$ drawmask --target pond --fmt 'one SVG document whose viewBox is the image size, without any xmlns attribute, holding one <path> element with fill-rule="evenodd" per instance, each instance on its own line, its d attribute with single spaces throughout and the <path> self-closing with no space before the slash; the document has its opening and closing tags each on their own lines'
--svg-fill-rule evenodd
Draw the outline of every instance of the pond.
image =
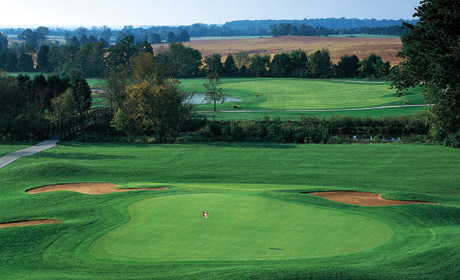
<svg viewBox="0 0 460 280">
<path fill-rule="evenodd" d="M 190 103 L 193 104 L 206 104 L 205 97 L 206 94 L 204 93 L 195 93 L 192 98 Z M 224 103 L 235 102 L 242 102 L 243 100 L 233 96 L 225 95 L 225 99 Z"/>
</svg>

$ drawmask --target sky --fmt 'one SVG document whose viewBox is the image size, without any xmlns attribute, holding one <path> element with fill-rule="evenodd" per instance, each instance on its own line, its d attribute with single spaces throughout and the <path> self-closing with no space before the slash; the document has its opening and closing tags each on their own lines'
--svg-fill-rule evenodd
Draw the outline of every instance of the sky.
<svg viewBox="0 0 460 280">
<path fill-rule="evenodd" d="M 107 25 L 113 27 L 121 27 L 127 25 L 137 26 L 156 25 L 190 25 L 195 23 L 222 24 L 229 21 L 239 20 L 326 18 L 332 17 L 390 19 L 412 19 L 415 7 L 419 6 L 420 0 L 39 0 L 1 0 L 1 7 L 0 26 L 17 27 L 55 26 L 74 27 L 83 26 L 87 27 Z"/>
</svg>

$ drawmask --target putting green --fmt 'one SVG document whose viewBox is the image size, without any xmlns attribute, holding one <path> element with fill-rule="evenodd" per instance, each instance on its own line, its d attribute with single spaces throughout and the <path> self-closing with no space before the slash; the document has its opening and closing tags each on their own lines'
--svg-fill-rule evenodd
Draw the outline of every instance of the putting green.
<svg viewBox="0 0 460 280">
<path fill-rule="evenodd" d="M 182 261 L 205 260 L 262 260 L 306 258 L 332 256 L 357 252 L 378 246 L 389 240 L 393 234 L 391 228 L 387 225 L 367 217 L 342 211 L 246 195 L 218 193 L 220 194 L 182 194 L 142 200 L 127 207 L 132 220 L 127 223 L 109 232 L 96 240 L 90 247 L 90 252 L 99 258 L 123 261 Z M 206 245 L 203 239 L 203 209 L 209 213 L 209 217 L 206 221 Z"/>
</svg>

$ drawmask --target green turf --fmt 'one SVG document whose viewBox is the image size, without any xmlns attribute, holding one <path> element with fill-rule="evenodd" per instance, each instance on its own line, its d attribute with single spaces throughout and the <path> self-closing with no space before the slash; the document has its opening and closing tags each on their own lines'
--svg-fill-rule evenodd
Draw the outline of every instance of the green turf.
<svg viewBox="0 0 460 280">
<path fill-rule="evenodd" d="M 21 144 L 15 143 L 14 144 L 10 143 L 1 143 L 0 141 L 0 157 L 2 157 L 10 153 L 30 147 L 33 144 L 31 143 L 25 143 Z"/>
<path fill-rule="evenodd" d="M 334 116 L 370 117 L 378 117 L 401 116 L 412 116 L 417 114 L 423 110 L 423 107 L 407 107 L 405 108 L 394 108 L 370 110 L 350 111 L 338 111 L 316 112 L 300 112 L 282 111 L 268 112 L 264 111 L 244 112 L 239 113 L 236 109 L 235 112 L 198 112 L 196 117 L 201 118 L 205 118 L 219 120 L 262 120 L 266 117 L 272 120 L 278 117 L 283 121 L 288 120 L 298 121 L 303 116 L 315 116 L 327 118 Z"/>
<path fill-rule="evenodd" d="M 407 116 L 414 115 L 421 111 L 423 107 L 396 108 L 354 111 L 308 112 L 285 112 L 287 111 L 236 113 L 238 111 L 253 110 L 329 109 L 337 109 L 356 108 L 410 104 L 423 104 L 420 88 L 410 90 L 401 97 L 397 97 L 394 91 L 388 89 L 390 83 L 361 80 L 348 80 L 344 79 L 332 80 L 286 79 L 259 79 L 255 78 L 247 79 L 236 78 L 238 79 L 222 79 L 224 93 L 240 98 L 244 101 L 217 105 L 217 110 L 227 110 L 236 111 L 232 113 L 198 113 L 199 117 L 214 118 L 218 120 L 253 120 L 262 119 L 266 116 L 272 118 L 279 117 L 283 120 L 299 120 L 302 115 L 313 115 L 329 118 L 333 116 L 366 116 L 370 117 L 391 116 Z M 182 89 L 191 92 L 203 92 L 205 79 L 182 79 Z M 102 88 L 106 87 L 105 81 L 101 79 L 87 79 L 89 85 L 94 88 Z M 107 106 L 107 101 L 96 94 L 93 98 L 93 107 Z M 197 111 L 212 110 L 212 105 L 195 105 Z M 237 109 L 232 107 L 237 104 Z"/>
<path fill-rule="evenodd" d="M 380 245 L 392 237 L 392 232 L 390 227 L 369 218 L 340 211 L 289 203 L 283 201 L 235 194 L 188 194 L 149 199 L 131 205 L 128 209 L 131 218 L 129 223 L 108 233 L 94 242 L 90 248 L 91 252 L 101 258 L 130 261 L 186 261 L 207 260 L 246 260 L 287 259 L 321 257 L 353 253 Z M 206 220 L 207 228 L 206 244 L 201 219 L 201 209 L 206 209 L 211 216 Z"/>
<path fill-rule="evenodd" d="M 171 145 L 87 144 L 63 142 L 56 147 L 33 156 L 21 159 L 0 170 L 0 222 L 34 219 L 61 219 L 62 224 L 0 229 L 0 268 L 2 279 L 238 279 L 246 278 L 357 279 L 455 279 L 458 275 L 457 262 L 460 257 L 458 250 L 460 231 L 460 196 L 459 181 L 460 151 L 438 146 L 386 144 L 364 145 L 207 144 Z M 371 208 L 337 203 L 302 193 L 322 190 L 357 190 L 381 193 L 387 198 L 438 202 L 442 204 L 421 204 Z M 168 186 L 170 190 L 126 192 L 103 195 L 87 195 L 69 192 L 59 192 L 31 195 L 23 192 L 32 187 L 67 182 L 114 182 L 125 188 Z M 206 222 L 208 237 L 207 250 L 191 254 L 198 246 L 185 237 L 199 238 L 201 243 L 202 209 L 211 214 Z M 243 242 L 246 229 L 254 251 L 245 247 L 238 251 L 226 242 Z M 309 224 L 322 225 L 319 233 L 313 231 Z M 353 248 L 350 244 L 359 239 L 364 242 Z M 341 232 L 355 226 L 356 233 Z M 320 241 L 328 235 L 335 236 L 327 242 Z M 385 242 L 390 228 L 392 233 L 391 238 Z M 268 247 L 282 250 L 264 250 Z M 375 230 L 365 225 L 375 225 Z"/>
<path fill-rule="evenodd" d="M 397 97 L 395 90 L 388 89 L 389 83 L 379 83 L 362 81 L 352 82 L 341 80 L 284 79 L 256 79 L 222 79 L 222 83 L 223 93 L 228 95 L 237 97 L 243 100 L 243 102 L 239 102 L 219 104 L 217 110 L 232 110 L 234 105 L 240 107 L 236 110 L 251 110 L 270 109 L 274 110 L 299 109 L 337 109 L 360 108 L 399 105 L 403 105 L 405 100 L 409 104 L 423 104 L 421 89 L 417 88 L 410 91 L 402 97 Z M 181 85 L 183 90 L 191 92 L 204 92 L 203 83 L 207 81 L 204 79 L 183 79 Z M 212 105 L 196 105 L 198 110 L 212 110 Z"/>
<path fill-rule="evenodd" d="M 105 88 L 106 86 L 106 81 L 104 79 L 90 78 L 91 79 L 86 79 L 86 80 L 91 88 Z"/>
</svg>

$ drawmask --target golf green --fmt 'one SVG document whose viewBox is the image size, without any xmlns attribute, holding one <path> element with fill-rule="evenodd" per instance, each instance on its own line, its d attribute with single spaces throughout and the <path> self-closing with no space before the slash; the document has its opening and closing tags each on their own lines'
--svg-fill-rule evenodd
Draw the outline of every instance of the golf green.
<svg viewBox="0 0 460 280">
<path fill-rule="evenodd" d="M 228 193 L 202 193 L 173 195 L 148 199 L 137 202 L 127 208 L 131 218 L 129 222 L 103 235 L 92 243 L 89 251 L 98 258 L 122 261 L 186 261 L 209 260 L 266 260 L 307 258 L 333 256 L 358 252 L 381 245 L 392 237 L 392 230 L 388 225 L 358 214 L 345 211 L 248 195 Z M 204 239 L 202 210 L 209 212 L 209 217 L 205 221 L 206 243 Z"/>
</svg>

